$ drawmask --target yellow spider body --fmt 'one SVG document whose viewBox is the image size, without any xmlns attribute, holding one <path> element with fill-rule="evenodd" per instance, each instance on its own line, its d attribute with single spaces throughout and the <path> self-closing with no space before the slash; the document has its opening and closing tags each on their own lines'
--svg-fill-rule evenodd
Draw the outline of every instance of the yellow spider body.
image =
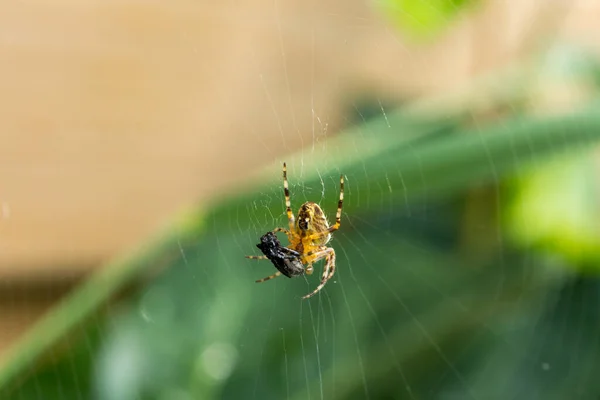
<svg viewBox="0 0 600 400">
<path fill-rule="evenodd" d="M 288 184 L 286 164 L 284 162 L 283 167 L 284 195 L 289 229 L 275 228 L 272 232 L 284 232 L 287 236 L 290 244 L 286 247 L 300 253 L 300 260 L 305 267 L 306 274 L 310 275 L 314 272 L 312 264 L 325 258 L 325 265 L 321 282 L 314 291 L 303 297 L 303 299 L 309 298 L 322 289 L 335 272 L 335 252 L 333 248 L 325 246 L 331 239 L 333 232 L 340 228 L 344 193 L 344 176 L 340 175 L 340 194 L 335 222 L 331 227 L 325 215 L 319 204 L 312 202 L 306 202 L 299 209 L 296 221 L 292 211 Z M 261 279 L 255 282 L 263 282 L 281 275 L 280 271 L 268 277 Z M 245 256 L 254 259 L 266 259 L 266 256 Z"/>
</svg>

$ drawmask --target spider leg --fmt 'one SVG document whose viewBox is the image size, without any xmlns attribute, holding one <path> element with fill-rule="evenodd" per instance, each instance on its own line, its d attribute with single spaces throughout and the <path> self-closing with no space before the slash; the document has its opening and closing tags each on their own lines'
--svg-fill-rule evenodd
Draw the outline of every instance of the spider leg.
<svg viewBox="0 0 600 400">
<path fill-rule="evenodd" d="M 303 263 L 308 264 L 312 264 L 326 257 L 334 249 L 323 247 L 315 251 L 310 251 L 303 255 Z"/>
<path fill-rule="evenodd" d="M 340 194 L 338 202 L 338 207 L 336 213 L 336 220 L 335 224 L 331 227 L 329 228 L 329 232 L 332 232 L 340 228 L 341 222 L 341 218 L 344 196 L 344 176 L 340 174 Z"/>
<path fill-rule="evenodd" d="M 332 278 L 335 272 L 336 265 L 335 264 L 335 256 L 334 254 L 333 259 L 334 259 L 331 265 L 329 266 L 331 267 L 330 270 L 328 277 L 326 279 L 328 280 Z"/>
<path fill-rule="evenodd" d="M 261 256 L 245 256 L 245 258 L 251 259 L 262 260 L 267 259 L 269 258 L 263 255 Z"/>
<path fill-rule="evenodd" d="M 290 236 L 290 231 L 284 228 L 276 228 L 272 230 L 273 233 L 282 232 L 286 234 L 288 236 Z"/>
<path fill-rule="evenodd" d="M 290 197 L 288 180 L 287 179 L 287 170 L 286 163 L 283 163 L 283 177 L 284 191 L 286 210 L 289 226 L 289 230 L 293 232 L 295 227 L 295 218 L 292 211 Z M 289 237 L 289 232 L 288 235 Z"/>
<path fill-rule="evenodd" d="M 333 276 L 335 269 L 335 253 L 332 248 L 331 251 L 328 251 L 329 254 L 326 257 L 326 263 L 322 277 L 321 283 L 317 287 L 314 291 L 302 297 L 302 299 L 307 299 L 313 296 L 323 288 L 329 279 Z"/>
<path fill-rule="evenodd" d="M 325 257 L 329 252 L 330 248 L 326 247 L 322 246 L 324 247 L 318 247 L 318 250 L 316 250 L 310 251 L 304 254 L 304 258 L 309 260 L 310 258 L 311 262 L 315 262 Z"/>
<path fill-rule="evenodd" d="M 303 258 L 303 263 L 308 264 L 305 268 L 305 273 L 311 276 L 314 271 L 313 264 L 323 258 L 328 256 L 333 250 L 325 247 L 315 251 L 310 251 L 305 254 Z"/>
<path fill-rule="evenodd" d="M 316 251 L 310 251 L 304 257 L 309 259 L 310 263 L 316 262 L 323 258 L 327 259 L 326 260 L 321 282 L 315 290 L 302 298 L 305 299 L 311 297 L 323 288 L 326 283 L 333 275 L 335 268 L 335 251 L 331 248 L 323 247 Z"/>
<path fill-rule="evenodd" d="M 290 231 L 287 229 L 278 227 L 272 230 L 273 233 L 281 232 L 285 233 L 290 243 L 294 243 L 293 242 L 298 240 L 297 237 L 298 237 L 297 234 L 294 233 L 294 231 Z"/>
<path fill-rule="evenodd" d="M 279 271 L 274 274 L 269 276 L 255 281 L 256 283 L 260 283 L 277 277 L 281 275 L 281 271 L 280 273 Z"/>
<path fill-rule="evenodd" d="M 339 229 L 341 225 L 341 219 L 342 211 L 344 196 L 344 177 L 342 174 L 340 177 L 340 194 L 338 202 L 338 207 L 336 213 L 336 220 L 334 224 L 326 230 L 322 232 L 314 233 L 308 236 L 307 240 L 314 240 L 319 239 L 326 236 Z"/>
</svg>

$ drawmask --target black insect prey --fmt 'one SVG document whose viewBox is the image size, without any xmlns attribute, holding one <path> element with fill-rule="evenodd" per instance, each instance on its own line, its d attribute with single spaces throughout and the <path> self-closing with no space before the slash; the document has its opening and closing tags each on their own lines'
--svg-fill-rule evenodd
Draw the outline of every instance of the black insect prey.
<svg viewBox="0 0 600 400">
<path fill-rule="evenodd" d="M 256 245 L 262 252 L 282 274 L 290 278 L 302 275 L 306 272 L 300 258 L 300 254 L 293 250 L 282 246 L 274 232 L 268 232 L 260 238 L 261 243 Z"/>
</svg>

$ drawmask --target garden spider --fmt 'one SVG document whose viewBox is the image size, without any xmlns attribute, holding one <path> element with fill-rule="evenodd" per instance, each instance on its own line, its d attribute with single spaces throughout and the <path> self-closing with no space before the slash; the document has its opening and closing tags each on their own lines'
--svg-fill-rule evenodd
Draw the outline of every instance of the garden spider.
<svg viewBox="0 0 600 400">
<path fill-rule="evenodd" d="M 285 203 L 289 229 L 275 228 L 272 232 L 284 232 L 287 236 L 290 243 L 286 248 L 297 252 L 301 263 L 306 266 L 305 273 L 310 276 L 313 272 L 313 263 L 325 258 L 325 264 L 321 281 L 314 291 L 302 297 L 304 299 L 311 297 L 321 290 L 334 274 L 336 257 L 334 249 L 325 245 L 331 240 L 333 232 L 339 229 L 341 222 L 341 218 L 344 193 L 344 176 L 340 175 L 340 193 L 335 223 L 330 227 L 322 208 L 315 202 L 306 202 L 300 207 L 296 221 L 291 206 L 286 164 L 283 163 L 283 176 Z M 274 274 L 255 282 L 259 283 L 281 276 L 281 270 Z M 274 259 L 264 256 L 246 256 L 246 258 L 255 259 Z"/>
</svg>

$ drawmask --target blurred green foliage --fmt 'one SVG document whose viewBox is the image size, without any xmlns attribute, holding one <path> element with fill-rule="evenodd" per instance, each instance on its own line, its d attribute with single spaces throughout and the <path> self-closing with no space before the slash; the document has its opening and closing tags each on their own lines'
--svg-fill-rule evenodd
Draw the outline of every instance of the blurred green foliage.
<svg viewBox="0 0 600 400">
<path fill-rule="evenodd" d="M 600 108 L 596 96 L 566 115 L 531 115 L 524 107 L 506 109 L 504 96 L 493 119 L 473 105 L 458 112 L 417 113 L 408 106 L 356 125 L 313 150 L 287 158 L 294 207 L 307 200 L 316 200 L 331 214 L 335 209 L 340 171 L 348 178 L 342 227 L 331 243 L 337 253 L 337 274 L 319 295 L 305 302 L 299 299 L 318 283 L 318 273 L 309 278 L 279 279 L 256 285 L 253 280 L 272 274 L 271 264 L 242 258 L 258 252 L 254 245 L 267 230 L 286 225 L 279 164 L 268 166 L 260 180 L 242 193 L 218 199 L 203 210 L 190 210 L 165 234 L 105 268 L 70 295 L 27 336 L 0 374 L 1 398 L 28 399 L 340 399 L 370 398 L 375 399 L 535 399 L 596 398 L 600 392 L 600 361 L 595 354 L 600 345 L 600 281 L 594 275 L 578 275 L 570 260 L 553 255 L 509 240 L 514 225 L 503 226 L 502 214 L 520 190 L 504 178 L 518 176 L 525 181 L 531 168 L 548 169 L 555 193 L 547 186 L 528 200 L 529 208 L 514 219 L 530 227 L 565 210 L 589 213 L 576 202 L 563 201 L 573 182 L 591 171 L 589 163 L 565 172 L 547 161 L 560 162 L 566 155 L 584 155 L 600 138 Z M 129 286 L 127 298 L 97 310 L 110 296 Z M 596 195 L 583 190 L 576 195 L 594 200 Z"/>
<path fill-rule="evenodd" d="M 588 152 L 575 157 L 562 158 L 546 164 L 541 168 L 536 168 L 521 177 L 516 185 L 514 198 L 506 205 L 506 227 L 512 239 L 521 246 L 538 248 L 549 253 L 553 253 L 567 259 L 572 266 L 593 272 L 600 271 L 600 202 L 600 180 L 598 174 L 600 170 L 597 153 Z M 556 189 L 560 181 L 560 190 Z"/>
<path fill-rule="evenodd" d="M 476 0 L 376 0 L 375 3 L 388 17 L 397 26 L 404 32 L 415 38 L 423 38 L 430 37 L 439 32 L 448 25 L 463 11 L 477 2 Z"/>
</svg>

